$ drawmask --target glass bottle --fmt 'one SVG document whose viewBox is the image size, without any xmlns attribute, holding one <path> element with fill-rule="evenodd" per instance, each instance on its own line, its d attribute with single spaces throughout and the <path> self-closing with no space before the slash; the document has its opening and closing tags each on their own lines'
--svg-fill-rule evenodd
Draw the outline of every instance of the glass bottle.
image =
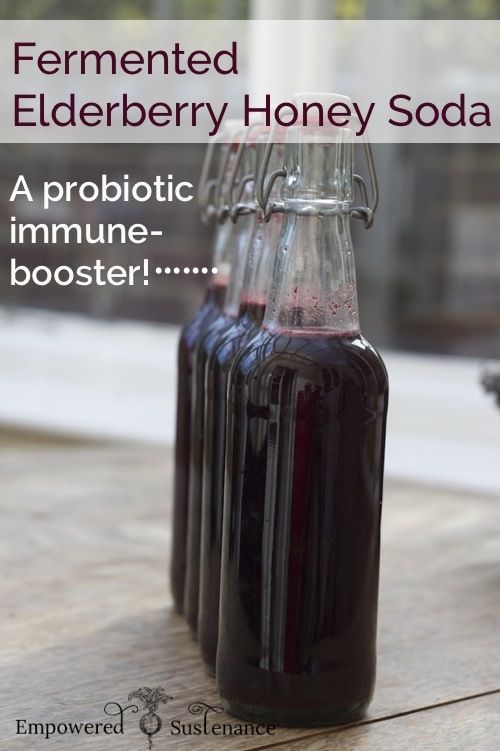
<svg viewBox="0 0 500 751">
<path fill-rule="evenodd" d="M 231 228 L 228 245 L 230 251 L 229 278 L 222 309 L 204 331 L 197 344 L 193 360 L 193 374 L 191 388 L 191 443 L 190 447 L 186 557 L 186 575 L 184 597 L 184 613 L 193 634 L 197 633 L 199 594 L 202 485 L 202 471 L 204 436 L 205 376 L 206 364 L 211 352 L 217 345 L 226 331 L 234 322 L 238 314 L 248 248 L 255 219 L 255 213 L 238 216 L 235 223 L 229 222 Z M 249 148 L 245 146 L 243 152 L 243 167 L 249 172 Z M 251 190 L 247 187 L 243 197 L 247 202 L 251 197 Z"/>
<path fill-rule="evenodd" d="M 259 212 L 250 242 L 238 316 L 208 357 L 205 373 L 205 401 L 204 446 L 202 478 L 202 517 L 198 627 L 198 637 L 202 658 L 208 671 L 213 674 L 215 670 L 218 630 L 219 596 L 224 488 L 224 465 L 227 386 L 229 371 L 233 361 L 243 346 L 249 342 L 258 331 L 263 319 L 282 219 L 281 215 L 275 213 L 269 222 L 265 222 Z M 249 137 L 256 146 L 257 167 L 261 159 L 263 150 L 269 135 L 269 129 L 261 126 L 254 126 Z M 278 164 L 283 158 L 283 150 L 280 146 L 275 148 L 272 161 Z"/>
<path fill-rule="evenodd" d="M 170 568 L 170 580 L 175 609 L 180 614 L 183 610 L 186 564 L 187 519 L 188 497 L 189 462 L 191 443 L 191 397 L 194 353 L 201 337 L 212 321 L 221 313 L 227 288 L 229 272 L 228 258 L 233 240 L 231 223 L 223 216 L 216 226 L 213 255 L 213 266 L 219 270 L 216 275 L 210 276 L 202 306 L 196 312 L 193 318 L 183 327 L 178 345 L 177 368 L 177 405 L 174 474 L 172 550 Z M 237 147 L 237 142 L 209 146 L 199 191 L 202 211 L 207 219 L 215 219 L 231 179 Z M 208 178 L 215 160 L 210 159 L 216 149 L 219 153 L 218 179 L 212 181 L 212 191 L 208 185 Z M 240 123 L 233 123 L 225 133 L 228 138 L 242 128 Z"/>
<path fill-rule="evenodd" d="M 386 370 L 379 355 L 360 333 L 353 253 L 349 217 L 369 214 L 353 207 L 353 130 L 348 126 L 325 135 L 324 129 L 301 126 L 287 137 L 284 162 L 285 180 L 282 193 L 284 218 L 268 305 L 261 330 L 238 357 L 229 376 L 224 517 L 219 633 L 216 672 L 217 683 L 226 711 L 246 720 L 298 726 L 311 726 L 349 722 L 361 718 L 371 698 L 375 679 L 380 523 L 388 384 Z"/>
</svg>

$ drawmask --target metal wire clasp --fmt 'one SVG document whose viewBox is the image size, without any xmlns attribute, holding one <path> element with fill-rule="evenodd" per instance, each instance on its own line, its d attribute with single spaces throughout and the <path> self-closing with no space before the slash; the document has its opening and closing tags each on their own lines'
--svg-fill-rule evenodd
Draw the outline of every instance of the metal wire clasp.
<svg viewBox="0 0 500 751">
<path fill-rule="evenodd" d="M 351 207 L 349 211 L 351 216 L 354 218 L 362 220 L 365 228 L 369 229 L 373 226 L 375 213 L 378 206 L 379 198 L 379 194 L 378 183 L 372 149 L 368 140 L 363 137 L 363 145 L 370 184 L 370 197 L 369 197 L 365 181 L 361 175 L 354 173 L 354 180 L 361 193 L 363 206 Z"/>
<path fill-rule="evenodd" d="M 244 174 L 239 178 L 239 174 L 243 165 L 243 156 L 248 146 L 248 138 L 251 132 L 254 128 L 259 127 L 259 123 L 254 123 L 246 128 L 240 141 L 231 180 L 229 191 L 229 201 L 231 205 L 229 211 L 229 215 L 232 221 L 236 223 L 238 216 L 256 213 L 257 209 L 257 205 L 255 201 L 249 202 L 244 202 L 243 197 L 249 183 L 255 183 L 256 179 L 257 159 L 256 154 L 254 157 L 255 162 L 250 172 Z"/>
<path fill-rule="evenodd" d="M 215 177 L 210 175 L 214 166 L 216 147 L 222 148 L 217 139 L 209 142 L 204 159 L 198 187 L 197 198 L 201 213 L 202 220 L 207 223 L 216 217 L 217 213 L 217 209 L 215 197 L 218 191 L 223 175 L 222 170 L 222 166 L 226 159 L 221 159 L 218 172 Z"/>
<path fill-rule="evenodd" d="M 232 141 L 226 143 L 215 140 L 210 142 L 206 152 L 199 184 L 198 199 L 202 214 L 202 219 L 206 222 L 213 220 L 223 223 L 230 214 L 232 203 L 232 195 L 238 162 L 241 158 L 240 151 L 242 143 L 240 137 L 245 131 L 241 130 L 234 133 Z M 216 145 L 223 150 L 216 177 L 210 177 L 214 162 L 214 154 Z M 234 151 L 235 144 L 239 144 L 235 156 Z"/>
<path fill-rule="evenodd" d="M 375 212 L 379 201 L 379 190 L 372 150 L 368 141 L 363 137 L 363 146 L 368 169 L 368 173 L 370 184 L 370 197 L 364 179 L 360 174 L 354 174 L 353 178 L 360 191 L 363 205 L 339 209 L 342 213 L 346 213 L 356 219 L 361 219 L 368 230 L 373 225 Z M 263 213 L 264 220 L 269 221 L 272 213 L 284 212 L 285 206 L 283 201 L 271 201 L 270 197 L 276 180 L 281 177 L 285 178 L 287 174 L 286 168 L 277 169 L 267 176 L 267 172 L 272 151 L 274 145 L 271 134 L 269 141 L 267 142 L 256 183 L 256 196 Z"/>
<path fill-rule="evenodd" d="M 270 196 L 276 181 L 279 177 L 286 177 L 287 172 L 285 168 L 278 169 L 272 172 L 266 180 L 270 159 L 274 145 L 273 138 L 274 128 L 267 143 L 258 172 L 255 190 L 257 201 L 262 210 L 264 221 L 269 221 L 271 214 L 284 211 L 284 202 L 271 201 Z"/>
<path fill-rule="evenodd" d="M 228 216 L 232 216 L 234 200 L 233 195 L 237 175 L 241 161 L 245 142 L 245 128 L 234 133 L 232 141 L 226 144 L 219 139 L 215 139 L 209 143 L 205 155 L 198 188 L 197 199 L 201 210 L 202 220 L 206 223 L 215 220 L 221 223 L 225 221 Z M 222 152 L 216 176 L 212 176 L 214 168 L 216 148 L 221 148 Z M 235 145 L 238 144 L 235 155 Z"/>
<path fill-rule="evenodd" d="M 240 135 L 240 131 L 234 135 L 232 142 L 228 145 L 221 163 L 217 185 L 215 192 L 215 215 L 218 222 L 221 223 L 225 221 L 230 214 L 231 202 L 231 196 L 233 188 L 236 165 L 238 157 L 237 156 L 232 165 L 230 164 L 234 146 L 238 143 L 237 155 L 241 146 Z M 229 181 L 225 179 L 230 171 Z"/>
</svg>

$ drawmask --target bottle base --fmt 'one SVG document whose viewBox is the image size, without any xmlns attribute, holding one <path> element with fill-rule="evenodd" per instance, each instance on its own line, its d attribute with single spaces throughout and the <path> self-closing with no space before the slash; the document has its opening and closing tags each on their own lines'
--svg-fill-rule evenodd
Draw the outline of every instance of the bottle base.
<svg viewBox="0 0 500 751">
<path fill-rule="evenodd" d="M 247 705 L 227 700 L 223 698 L 222 703 L 225 711 L 239 719 L 254 723 L 262 723 L 288 727 L 316 727 L 349 724 L 359 721 L 365 716 L 369 702 L 355 703 L 343 706 L 328 706 L 317 708 L 309 708 L 303 709 L 295 708 L 267 707 Z"/>
</svg>

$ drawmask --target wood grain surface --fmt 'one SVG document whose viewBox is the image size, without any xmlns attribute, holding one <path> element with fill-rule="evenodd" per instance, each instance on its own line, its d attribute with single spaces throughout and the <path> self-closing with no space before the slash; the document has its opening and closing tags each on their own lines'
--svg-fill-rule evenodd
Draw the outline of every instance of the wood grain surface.
<svg viewBox="0 0 500 751">
<path fill-rule="evenodd" d="M 0 651 L 0 749 L 70 749 L 147 751 L 147 738 L 139 731 L 138 716 L 126 712 L 123 735 L 52 736 L 48 739 L 16 734 L 18 719 L 33 723 L 105 722 L 104 705 L 111 700 L 127 706 L 129 693 L 141 686 L 163 686 L 173 700 L 159 709 L 164 725 L 154 739 L 153 749 L 253 749 L 266 747 L 371 751 L 440 751 L 450 749 L 485 751 L 500 749 L 500 499 L 392 482 L 387 483 L 384 502 L 378 676 L 375 697 L 366 722 L 344 729 L 306 730 L 277 729 L 273 736 L 177 737 L 170 735 L 170 721 L 195 722 L 187 708 L 192 702 L 219 704 L 213 681 L 204 674 L 196 647 L 181 618 L 172 613 L 167 583 L 172 452 L 155 448 L 60 441 L 41 443 L 35 438 L 23 441 L 0 440 L 2 603 Z M 216 722 L 235 722 L 226 715 L 217 715 Z"/>
</svg>

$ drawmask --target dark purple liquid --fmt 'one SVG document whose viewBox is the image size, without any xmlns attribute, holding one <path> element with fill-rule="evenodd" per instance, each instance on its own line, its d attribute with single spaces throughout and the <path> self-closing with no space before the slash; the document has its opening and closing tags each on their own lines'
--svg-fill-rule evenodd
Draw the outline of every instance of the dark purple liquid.
<svg viewBox="0 0 500 751">
<path fill-rule="evenodd" d="M 385 368 L 377 352 L 359 335 L 345 336 L 262 330 L 238 357 L 232 370 L 229 387 L 220 624 L 216 681 L 227 710 L 245 719 L 306 726 L 352 721 L 362 715 L 372 696 L 375 677 L 380 522 L 388 384 Z"/>
<path fill-rule="evenodd" d="M 190 431 L 191 423 L 191 390 L 194 353 L 199 340 L 208 326 L 221 311 L 226 289 L 226 285 L 218 283 L 208 288 L 204 304 L 182 331 L 178 349 L 178 374 L 175 461 L 172 555 L 171 560 L 171 588 L 177 612 L 182 612 L 183 607 L 186 564 L 186 548 L 189 458 L 191 439 Z"/>
<path fill-rule="evenodd" d="M 202 657 L 209 672 L 215 672 L 218 628 L 220 575 L 221 565 L 222 519 L 224 492 L 224 465 L 226 426 L 227 387 L 229 371 L 236 355 L 258 332 L 265 310 L 265 303 L 247 302 L 241 306 L 239 319 L 227 331 L 207 362 L 206 379 L 203 472 L 202 517 L 198 635 Z"/>
<path fill-rule="evenodd" d="M 223 312 L 211 322 L 201 337 L 194 356 L 194 364 L 192 384 L 191 435 L 189 477 L 187 535 L 187 561 L 184 600 L 184 613 L 193 634 L 197 634 L 199 595 L 200 557 L 201 527 L 202 472 L 204 437 L 205 379 L 206 364 L 211 354 L 215 350 L 226 331 L 235 322 L 235 317 Z"/>
</svg>

